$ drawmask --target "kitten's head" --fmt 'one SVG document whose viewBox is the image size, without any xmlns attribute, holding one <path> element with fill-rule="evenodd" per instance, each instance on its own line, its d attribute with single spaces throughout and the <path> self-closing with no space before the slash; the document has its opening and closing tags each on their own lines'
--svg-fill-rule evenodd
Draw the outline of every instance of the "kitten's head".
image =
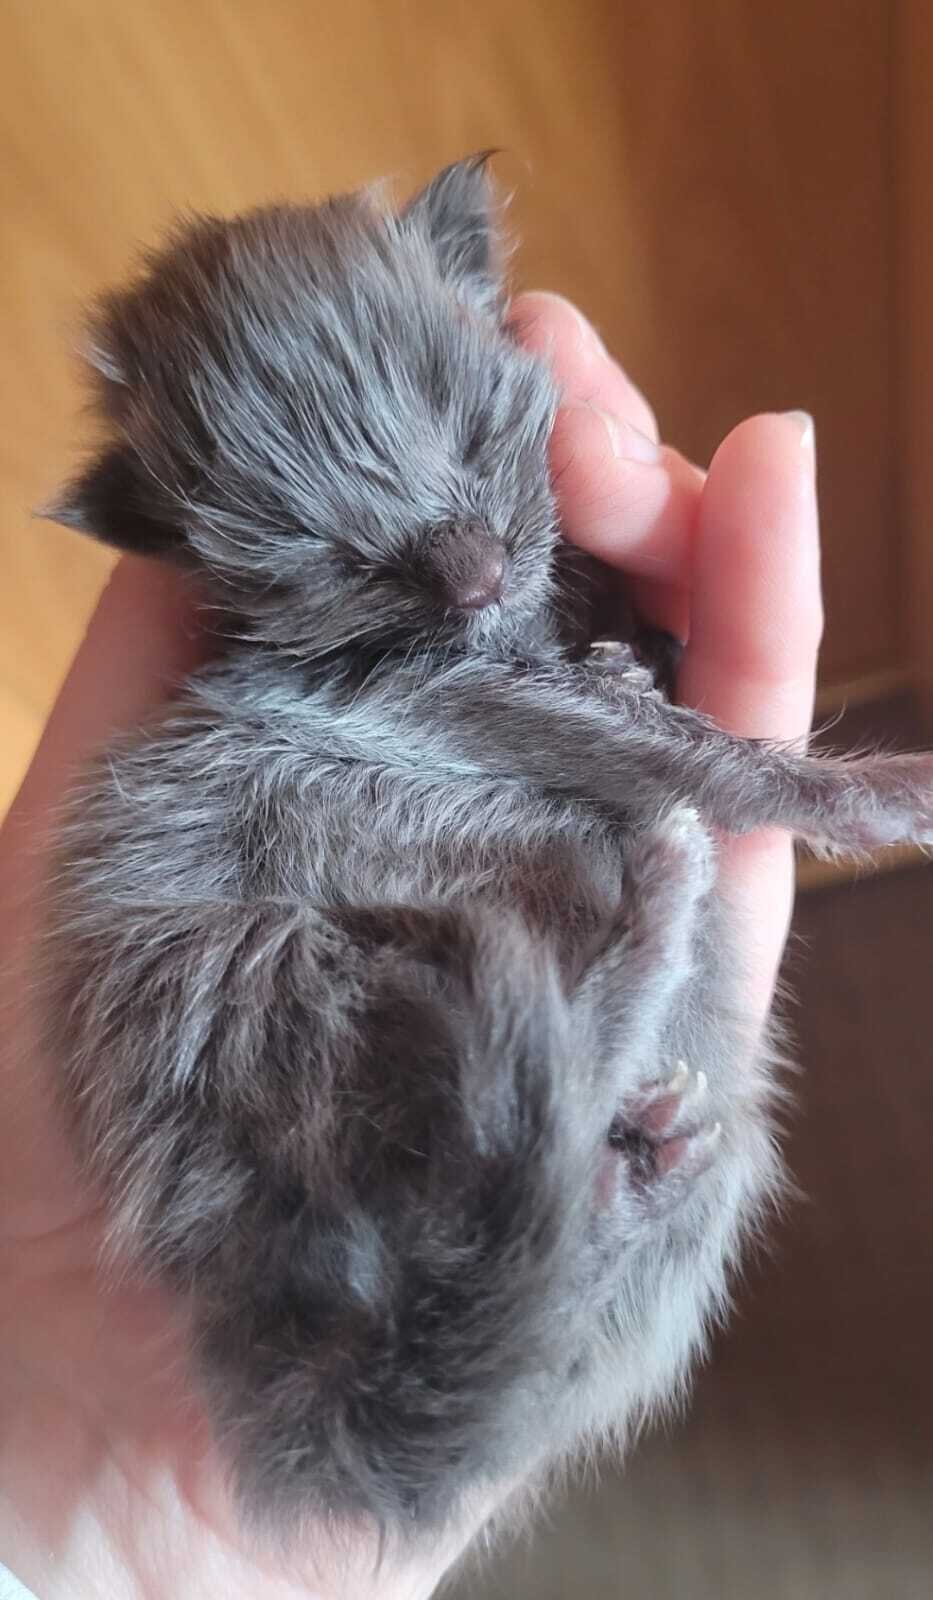
<svg viewBox="0 0 933 1600">
<path fill-rule="evenodd" d="M 379 649 L 429 637 L 479 642 L 514 636 L 546 600 L 557 525 L 548 479 L 547 446 L 555 405 L 554 387 L 543 366 L 518 349 L 503 326 L 504 304 L 486 165 L 480 157 L 445 169 L 404 211 L 387 215 L 367 193 L 334 199 L 316 207 L 273 206 L 230 221 L 203 218 L 181 227 L 131 288 L 105 297 L 93 317 L 90 357 L 111 442 L 48 514 L 123 548 L 167 557 L 199 569 L 254 636 L 304 658 L 355 645 Z"/>
</svg>

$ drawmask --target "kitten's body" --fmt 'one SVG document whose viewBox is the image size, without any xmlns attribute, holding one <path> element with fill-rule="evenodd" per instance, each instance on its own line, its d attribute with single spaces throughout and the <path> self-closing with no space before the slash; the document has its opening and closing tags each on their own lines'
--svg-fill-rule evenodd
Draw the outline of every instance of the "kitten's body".
<svg viewBox="0 0 933 1600">
<path fill-rule="evenodd" d="M 420 1533 L 456 1517 L 471 1498 L 534 1475 L 582 1440 L 626 1428 L 679 1387 L 709 1319 L 725 1305 L 727 1268 L 775 1182 L 766 1050 L 744 1024 L 735 944 L 715 892 L 712 846 L 697 814 L 736 831 L 774 821 L 841 848 L 929 834 L 931 761 L 830 764 L 741 743 L 666 701 L 631 655 L 580 656 L 599 624 L 589 578 L 560 575 L 545 446 L 556 400 L 549 377 L 502 333 L 480 165 L 447 171 L 401 218 L 384 218 L 356 199 L 320 211 L 276 211 L 184 235 L 137 288 L 104 304 L 97 359 L 115 445 L 72 491 L 60 514 L 109 538 L 198 567 L 245 637 L 157 723 L 107 754 L 87 777 L 61 844 L 50 948 L 50 1038 L 82 1145 L 110 1200 L 116 1246 L 189 1298 L 210 1405 L 252 1504 L 364 1517 Z"/>
</svg>

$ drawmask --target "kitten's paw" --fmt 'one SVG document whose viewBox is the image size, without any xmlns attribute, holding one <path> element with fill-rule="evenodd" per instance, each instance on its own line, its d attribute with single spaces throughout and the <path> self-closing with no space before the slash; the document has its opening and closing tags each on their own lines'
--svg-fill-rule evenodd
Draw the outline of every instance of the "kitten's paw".
<svg viewBox="0 0 933 1600">
<path fill-rule="evenodd" d="M 653 1207 L 674 1201 L 715 1162 L 722 1140 L 722 1123 L 716 1118 L 705 1072 L 693 1072 L 684 1061 L 679 1061 L 669 1078 L 656 1081 L 634 1097 L 616 1116 L 609 1130 L 608 1143 L 615 1159 L 626 1163 L 625 1181 L 634 1194 Z"/>
<path fill-rule="evenodd" d="M 893 755 L 863 758 L 844 775 L 843 790 L 827 826 L 803 827 L 800 831 L 818 848 L 823 844 L 831 850 L 870 852 L 892 845 L 912 843 L 922 845 L 933 845 L 933 753 Z"/>
<path fill-rule="evenodd" d="M 901 842 L 933 845 L 933 753 L 889 756 L 884 759 L 884 770 L 880 772 L 874 811 L 859 821 L 870 848 Z"/>
<path fill-rule="evenodd" d="M 597 640 L 590 645 L 585 661 L 587 669 L 606 678 L 615 680 L 620 686 L 633 693 L 644 694 L 656 692 L 655 677 L 651 668 L 642 662 L 631 645 L 625 642 L 613 640 Z"/>
<path fill-rule="evenodd" d="M 684 648 L 681 642 L 663 630 L 641 628 L 634 642 L 605 639 L 596 640 L 590 646 L 585 662 L 588 668 L 618 681 L 630 692 L 653 695 L 662 699 L 671 699 Z"/>
<path fill-rule="evenodd" d="M 664 630 L 643 626 L 640 630 L 635 643 L 636 655 L 650 668 L 656 691 L 669 701 L 674 698 L 677 677 L 684 654 L 684 645 L 678 638 Z"/>
</svg>

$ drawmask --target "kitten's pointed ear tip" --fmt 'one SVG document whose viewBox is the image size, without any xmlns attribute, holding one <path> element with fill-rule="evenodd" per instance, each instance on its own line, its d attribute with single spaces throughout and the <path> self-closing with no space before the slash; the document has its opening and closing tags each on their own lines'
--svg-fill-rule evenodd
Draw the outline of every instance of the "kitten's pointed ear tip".
<svg viewBox="0 0 933 1600">
<path fill-rule="evenodd" d="M 412 213 L 440 206 L 462 207 L 468 213 L 480 210 L 487 213 L 491 208 L 494 187 L 489 165 L 494 158 L 504 153 L 501 147 L 488 147 L 449 163 L 442 167 L 411 200 L 407 208 Z"/>
<path fill-rule="evenodd" d="M 68 528 L 88 535 L 116 548 L 144 554 L 174 556 L 182 542 L 180 532 L 174 524 L 161 520 L 153 508 L 140 493 L 133 466 L 124 448 L 117 444 L 108 448 L 48 501 L 33 512 L 35 517 L 56 522 Z"/>
<path fill-rule="evenodd" d="M 415 225 L 431 242 L 441 274 L 481 312 L 500 316 L 503 295 L 499 211 L 495 192 L 487 174 L 487 164 L 494 152 L 490 147 L 445 167 L 412 199 L 401 216 Z"/>
<path fill-rule="evenodd" d="M 492 161 L 503 153 L 502 147 L 489 147 L 473 153 L 450 164 L 439 172 L 435 181 L 439 183 L 465 182 L 488 192 L 492 185 L 492 175 L 489 169 Z"/>
<path fill-rule="evenodd" d="M 69 479 L 31 512 L 33 519 L 53 522 L 77 531 L 99 536 L 98 524 L 101 510 L 105 507 L 115 465 L 120 460 L 116 453 L 107 452 L 103 456 L 91 460 L 84 470 Z"/>
<path fill-rule="evenodd" d="M 503 147 L 491 146 L 476 152 L 471 156 L 466 158 L 466 162 L 485 175 L 490 162 L 504 153 Z"/>
<path fill-rule="evenodd" d="M 91 532 L 83 506 L 78 499 L 74 497 L 67 487 L 51 498 L 32 508 L 29 514 L 32 520 L 53 522 L 78 531 Z"/>
</svg>

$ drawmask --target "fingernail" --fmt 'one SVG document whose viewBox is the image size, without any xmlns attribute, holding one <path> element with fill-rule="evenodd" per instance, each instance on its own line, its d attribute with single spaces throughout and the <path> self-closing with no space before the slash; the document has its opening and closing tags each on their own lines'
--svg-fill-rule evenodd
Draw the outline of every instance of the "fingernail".
<svg viewBox="0 0 933 1600">
<path fill-rule="evenodd" d="M 792 410 L 783 414 L 800 429 L 800 441 L 801 447 L 815 455 L 815 431 L 813 417 L 807 412 L 803 410 Z"/>
<path fill-rule="evenodd" d="M 661 456 L 660 446 L 655 441 L 631 424 L 593 404 L 587 402 L 585 409 L 599 417 L 606 429 L 614 457 L 648 463 L 657 463 Z"/>
</svg>

